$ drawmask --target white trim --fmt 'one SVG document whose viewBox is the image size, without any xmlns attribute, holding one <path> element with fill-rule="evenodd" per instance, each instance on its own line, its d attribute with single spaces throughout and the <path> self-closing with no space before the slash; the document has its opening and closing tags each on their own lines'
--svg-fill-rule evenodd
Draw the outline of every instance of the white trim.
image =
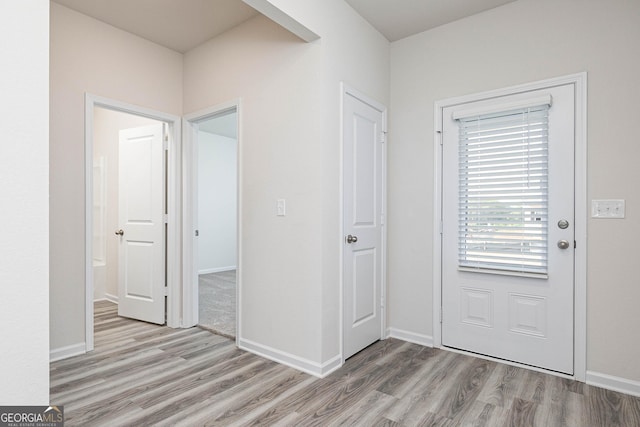
<svg viewBox="0 0 640 427">
<path fill-rule="evenodd" d="M 628 379 L 592 371 L 586 371 L 586 383 L 591 386 L 594 386 L 634 396 L 640 397 L 640 381 L 636 381 Z"/>
<path fill-rule="evenodd" d="M 386 337 L 390 338 L 394 338 L 416 344 L 428 347 L 433 347 L 433 336 L 424 335 L 391 327 L 387 329 Z"/>
<path fill-rule="evenodd" d="M 340 219 L 339 234 L 336 240 L 340 242 L 338 251 L 339 261 L 339 326 L 340 330 L 339 337 L 339 352 L 341 356 L 341 364 L 344 363 L 344 278 L 343 270 L 344 262 L 344 244 L 342 244 L 344 236 L 344 161 L 343 153 L 344 149 L 344 97 L 348 95 L 352 96 L 382 113 L 382 131 L 386 134 L 388 130 L 388 116 L 386 106 L 348 85 L 344 82 L 340 82 L 340 101 L 339 112 L 340 134 L 339 138 L 340 144 L 339 150 L 340 154 L 339 183 L 339 205 Z M 381 293 L 380 297 L 381 323 L 380 339 L 384 339 L 386 335 L 386 278 L 387 256 L 387 152 L 388 140 L 385 139 L 382 152 L 382 180 L 383 184 L 382 193 L 382 214 L 385 219 L 381 227 L 381 259 L 382 263 L 381 270 Z"/>
<path fill-rule="evenodd" d="M 101 302 L 106 301 L 118 304 L 118 296 L 112 295 L 114 294 L 105 293 L 104 297 L 102 298 L 98 298 L 93 300 L 93 303 Z"/>
<path fill-rule="evenodd" d="M 85 344 L 85 351 L 90 351 L 94 349 L 93 328 L 93 264 L 92 260 L 93 228 L 93 210 L 92 206 L 93 196 L 93 120 L 95 107 L 99 107 L 153 119 L 168 123 L 170 130 L 169 134 L 168 183 L 168 214 L 167 249 L 167 284 L 169 291 L 167 298 L 167 325 L 171 327 L 180 327 L 180 259 L 181 251 L 179 235 L 180 213 L 178 202 L 181 198 L 179 180 L 181 141 L 181 122 L 179 117 L 165 113 L 87 93 L 85 97 Z"/>
<path fill-rule="evenodd" d="M 192 165 L 197 157 L 197 144 L 192 143 L 197 139 L 198 123 L 191 123 L 183 116 L 183 148 L 182 163 L 183 199 L 182 203 L 183 221 L 182 229 L 183 233 L 182 273 L 183 293 L 183 325 L 188 326 L 195 326 L 198 322 L 198 292 L 197 285 L 194 281 L 197 268 L 197 245 L 193 238 L 197 228 L 196 219 L 197 209 L 194 208 L 195 198 L 197 191 L 197 174 Z"/>
<path fill-rule="evenodd" d="M 536 107 L 544 105 L 552 106 L 552 97 L 550 94 L 546 94 L 532 98 L 529 97 L 521 100 L 512 101 L 508 102 L 492 103 L 488 106 L 474 107 L 462 110 L 455 110 L 452 115 L 453 120 L 463 119 L 507 111 Z"/>
<path fill-rule="evenodd" d="M 85 343 L 79 343 L 59 348 L 50 350 L 50 357 L 49 361 L 53 362 L 69 358 L 75 356 L 84 354 L 88 351 Z"/>
<path fill-rule="evenodd" d="M 213 268 L 198 270 L 198 275 L 223 272 L 236 270 L 238 266 L 227 266 L 225 267 Z"/>
<path fill-rule="evenodd" d="M 243 2 L 249 5 L 265 16 L 269 18 L 306 42 L 311 42 L 320 38 L 319 35 L 280 8 L 274 5 L 272 1 L 268 0 L 243 0 Z"/>
<path fill-rule="evenodd" d="M 108 293 L 105 293 L 105 297 L 104 300 L 117 304 L 119 303 L 119 298 L 117 295 L 113 295 Z"/>
<path fill-rule="evenodd" d="M 197 187 L 197 169 L 193 166 L 197 160 L 197 144 L 194 143 L 199 122 L 235 109 L 237 120 L 237 251 L 236 257 L 238 265 L 227 269 L 236 269 L 236 342 L 237 346 L 242 335 L 241 321 L 242 317 L 241 309 L 242 293 L 242 194 L 242 161 L 243 157 L 242 144 L 242 117 L 241 98 L 233 100 L 190 113 L 183 117 L 183 168 L 182 172 L 183 182 L 183 267 L 182 276 L 184 285 L 182 297 L 183 305 L 183 323 L 187 326 L 195 326 L 198 321 L 198 283 L 192 279 L 199 272 L 195 264 L 197 260 L 197 241 L 193 238 L 197 223 L 196 195 Z"/>
<path fill-rule="evenodd" d="M 574 374 L 571 378 L 585 382 L 586 376 L 587 302 L 586 298 L 587 282 L 587 220 L 589 211 L 587 197 L 587 73 L 584 72 L 485 92 L 437 101 L 434 104 L 434 195 L 433 253 L 433 343 L 435 347 L 442 348 L 441 325 L 440 321 L 441 309 L 441 276 L 442 251 L 441 244 L 442 199 L 442 110 L 446 107 L 466 104 L 483 100 L 570 84 L 574 84 L 575 92 L 575 238 L 577 244 L 575 252 L 574 269 Z M 554 372 L 542 370 L 542 372 Z"/>
<path fill-rule="evenodd" d="M 574 375 L 576 380 L 585 382 L 587 369 L 587 262 L 588 240 L 587 224 L 589 211 L 588 190 L 588 180 L 587 169 L 588 165 L 587 110 L 587 73 L 584 72 L 573 76 L 575 83 L 575 173 L 575 241 L 576 239 L 574 278 L 575 283 L 574 294 L 574 349 L 575 353 L 574 362 Z"/>
<path fill-rule="evenodd" d="M 338 369 L 342 366 L 342 359 L 341 355 L 337 355 L 330 359 L 326 362 L 321 364 L 286 352 L 245 339 L 241 339 L 237 342 L 239 348 L 276 362 L 293 368 L 317 377 L 322 378 L 328 375 Z"/>
<path fill-rule="evenodd" d="M 341 365 L 345 363 L 344 354 L 344 245 L 342 244 L 344 233 L 344 98 L 347 92 L 347 88 L 344 82 L 340 82 L 339 129 L 339 177 L 338 181 L 339 205 L 339 211 L 340 215 L 339 220 L 338 234 L 335 241 L 338 242 L 339 288 L 338 316 L 339 326 L 339 352 Z"/>
</svg>

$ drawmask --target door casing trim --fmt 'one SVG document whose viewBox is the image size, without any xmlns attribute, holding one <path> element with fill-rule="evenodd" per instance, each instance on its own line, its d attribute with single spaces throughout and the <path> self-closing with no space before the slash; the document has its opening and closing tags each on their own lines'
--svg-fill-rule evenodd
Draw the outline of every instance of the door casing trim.
<svg viewBox="0 0 640 427">
<path fill-rule="evenodd" d="M 168 211 L 167 238 L 167 316 L 166 320 L 167 326 L 175 328 L 181 327 L 181 279 L 180 275 L 181 267 L 181 212 L 180 208 L 181 192 L 180 182 L 181 158 L 181 122 L 180 117 L 170 114 L 91 94 L 85 92 L 85 352 L 93 351 L 94 345 L 93 329 L 94 324 L 93 295 L 94 290 L 93 281 L 93 210 L 92 206 L 93 194 L 93 132 L 94 108 L 98 107 L 148 118 L 167 123 L 169 127 L 168 158 L 167 167 L 167 207 Z"/>
<path fill-rule="evenodd" d="M 183 285 L 182 301 L 183 323 L 185 327 L 196 326 L 198 316 L 198 283 L 192 283 L 193 274 L 196 270 L 194 249 L 195 241 L 193 234 L 196 228 L 195 217 L 197 213 L 194 207 L 194 201 L 196 197 L 194 183 L 197 179 L 193 165 L 197 160 L 196 154 L 194 133 L 197 129 L 198 122 L 214 117 L 229 111 L 235 110 L 236 114 L 237 138 L 237 204 L 236 219 L 237 223 L 236 238 L 237 242 L 236 287 L 236 345 L 238 345 L 242 334 L 241 322 L 242 272 L 242 169 L 242 127 L 241 98 L 212 106 L 183 116 L 183 176 L 183 245 Z"/>
<path fill-rule="evenodd" d="M 587 72 L 575 74 L 528 83 L 495 90 L 441 100 L 434 102 L 434 138 L 433 142 L 434 162 L 434 174 L 433 273 L 433 343 L 435 347 L 442 348 L 441 308 L 442 304 L 442 237 L 441 233 L 442 217 L 442 128 L 444 108 L 477 101 L 564 85 L 573 84 L 575 89 L 575 152 L 574 156 L 575 168 L 574 184 L 575 222 L 575 237 L 576 245 L 574 263 L 574 374 L 570 377 L 582 382 L 586 381 L 587 295 L 587 222 L 588 218 L 587 191 Z M 528 366 L 516 364 L 527 368 Z"/>
</svg>

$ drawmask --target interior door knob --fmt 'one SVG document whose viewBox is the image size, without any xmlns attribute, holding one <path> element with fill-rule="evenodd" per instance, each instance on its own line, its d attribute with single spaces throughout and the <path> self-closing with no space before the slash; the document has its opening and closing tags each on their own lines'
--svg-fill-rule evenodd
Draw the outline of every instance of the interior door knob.
<svg viewBox="0 0 640 427">
<path fill-rule="evenodd" d="M 348 235 L 346 238 L 346 242 L 350 244 L 352 243 L 356 243 L 358 239 L 357 236 Z"/>
<path fill-rule="evenodd" d="M 563 250 L 569 248 L 570 244 L 567 240 L 559 240 L 557 244 L 558 247 Z"/>
<path fill-rule="evenodd" d="M 121 236 L 125 235 L 124 234 L 124 231 L 122 229 L 118 229 L 120 230 L 115 231 L 115 234 Z"/>
</svg>

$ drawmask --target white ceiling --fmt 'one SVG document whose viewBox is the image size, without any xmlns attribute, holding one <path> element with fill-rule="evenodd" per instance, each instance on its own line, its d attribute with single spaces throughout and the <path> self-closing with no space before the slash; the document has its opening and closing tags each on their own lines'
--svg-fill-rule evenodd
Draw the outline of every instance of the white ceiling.
<svg viewBox="0 0 640 427">
<path fill-rule="evenodd" d="M 246 4 L 241 0 L 53 0 L 57 3 L 116 27 L 179 52 L 184 53 L 245 21 L 258 14 L 256 10 Z"/>
<path fill-rule="evenodd" d="M 259 13 L 241 0 L 54 0 L 55 2 L 121 29 L 182 53 L 186 52 L 197 46 L 255 16 Z M 389 40 L 394 41 L 516 0 L 344 0 L 349 4 Z"/>
<path fill-rule="evenodd" d="M 395 41 L 490 9 L 506 4 L 516 0 L 344 0 L 350 5 L 390 41 Z"/>
</svg>

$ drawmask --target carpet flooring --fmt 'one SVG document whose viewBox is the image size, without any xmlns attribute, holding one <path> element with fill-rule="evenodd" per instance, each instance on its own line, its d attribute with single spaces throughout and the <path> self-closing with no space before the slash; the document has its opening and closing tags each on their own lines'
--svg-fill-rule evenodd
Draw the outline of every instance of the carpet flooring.
<svg viewBox="0 0 640 427">
<path fill-rule="evenodd" d="M 224 272 L 204 274 L 199 276 L 199 320 L 198 325 L 215 333 L 231 338 L 235 338 L 236 332 L 236 269 Z"/>
</svg>

